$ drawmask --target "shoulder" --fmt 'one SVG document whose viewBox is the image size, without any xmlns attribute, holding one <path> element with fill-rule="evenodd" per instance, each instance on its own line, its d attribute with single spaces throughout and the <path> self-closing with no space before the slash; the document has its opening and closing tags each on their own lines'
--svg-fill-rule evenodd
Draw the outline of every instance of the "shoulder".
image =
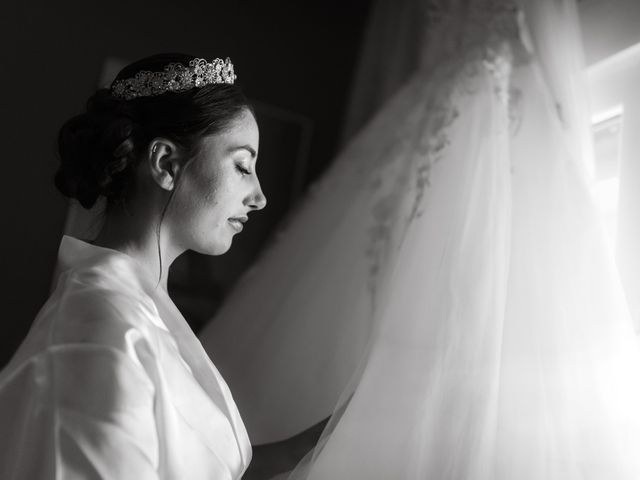
<svg viewBox="0 0 640 480">
<path fill-rule="evenodd" d="M 106 372 L 122 378 L 129 376 L 146 377 L 146 370 L 155 363 L 158 341 L 158 329 L 163 325 L 153 301 L 141 288 L 136 287 L 134 279 L 124 276 L 125 270 L 118 272 L 104 265 L 95 265 L 84 268 L 70 269 L 60 275 L 55 289 L 37 316 L 27 336 L 1 376 L 5 381 L 19 373 L 30 378 L 43 377 L 34 373 L 45 365 L 56 365 L 59 372 L 74 372 L 74 376 L 83 377 L 79 372 Z"/>
<path fill-rule="evenodd" d="M 38 323 L 43 323 L 50 333 L 49 340 L 51 344 L 83 343 L 104 345 L 119 348 L 126 348 L 125 342 L 136 336 L 151 341 L 156 330 L 164 327 L 154 301 L 144 290 L 132 265 L 115 258 L 107 262 L 70 269 L 61 274 L 56 287 L 49 300 L 39 315 Z"/>
</svg>

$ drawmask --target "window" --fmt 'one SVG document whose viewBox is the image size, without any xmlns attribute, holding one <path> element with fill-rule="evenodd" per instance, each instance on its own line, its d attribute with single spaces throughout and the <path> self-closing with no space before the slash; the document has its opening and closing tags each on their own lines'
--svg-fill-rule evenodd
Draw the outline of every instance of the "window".
<svg viewBox="0 0 640 480">
<path fill-rule="evenodd" d="M 593 118 L 592 128 L 594 151 L 594 171 L 592 187 L 592 194 L 597 207 L 601 215 L 610 244 L 615 246 L 620 176 L 620 161 L 621 139 L 623 124 L 623 109 L 620 107 Z"/>
</svg>

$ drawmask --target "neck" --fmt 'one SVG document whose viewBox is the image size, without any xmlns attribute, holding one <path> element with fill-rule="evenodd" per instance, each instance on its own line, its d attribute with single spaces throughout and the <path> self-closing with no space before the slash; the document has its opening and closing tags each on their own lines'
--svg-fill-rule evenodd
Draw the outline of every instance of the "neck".
<svg viewBox="0 0 640 480">
<path fill-rule="evenodd" d="M 138 214 L 121 211 L 107 213 L 105 222 L 98 235 L 92 243 L 99 246 L 123 252 L 137 261 L 146 272 L 151 281 L 166 292 L 169 268 L 173 262 L 183 251 L 177 248 L 170 242 L 168 233 L 162 229 L 159 236 L 159 246 L 157 228 L 159 220 L 159 215 Z"/>
</svg>

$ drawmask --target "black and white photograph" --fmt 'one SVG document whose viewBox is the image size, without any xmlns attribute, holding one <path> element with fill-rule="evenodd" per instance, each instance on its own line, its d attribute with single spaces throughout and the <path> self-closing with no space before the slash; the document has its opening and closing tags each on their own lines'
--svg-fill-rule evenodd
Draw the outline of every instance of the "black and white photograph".
<svg viewBox="0 0 640 480">
<path fill-rule="evenodd" d="M 1 252 L 3 321 L 0 339 L 0 480 L 640 480 L 640 0 L 312 0 L 14 1 L 4 4 L 0 15 L 3 171 Z"/>
</svg>

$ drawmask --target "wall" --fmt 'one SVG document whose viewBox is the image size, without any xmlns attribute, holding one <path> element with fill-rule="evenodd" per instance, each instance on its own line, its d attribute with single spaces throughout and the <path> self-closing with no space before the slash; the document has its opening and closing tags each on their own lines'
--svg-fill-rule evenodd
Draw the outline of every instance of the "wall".
<svg viewBox="0 0 640 480">
<path fill-rule="evenodd" d="M 314 129 L 307 181 L 320 174 L 334 154 L 352 68 L 357 53 L 360 33 L 366 19 L 368 0 L 350 1 L 348 5 L 326 0 L 268 2 L 256 0 L 237 0 L 233 2 L 156 0 L 149 2 L 111 0 L 106 2 L 32 0 L 28 2 L 11 0 L 4 2 L 0 21 L 2 114 L 0 128 L 3 149 L 2 162 L 0 261 L 2 280 L 0 291 L 3 324 L 0 339 L 0 366 L 6 362 L 24 336 L 32 320 L 46 298 L 68 206 L 53 187 L 52 178 L 56 168 L 55 137 L 61 122 L 79 111 L 97 83 L 104 57 L 112 56 L 133 59 L 162 51 L 184 51 L 207 57 L 230 56 L 236 65 L 240 83 L 251 98 L 309 117 L 313 121 Z"/>
<path fill-rule="evenodd" d="M 640 1 L 636 0 L 581 0 L 579 5 L 587 65 L 593 64 L 613 54 L 640 42 Z"/>
</svg>

